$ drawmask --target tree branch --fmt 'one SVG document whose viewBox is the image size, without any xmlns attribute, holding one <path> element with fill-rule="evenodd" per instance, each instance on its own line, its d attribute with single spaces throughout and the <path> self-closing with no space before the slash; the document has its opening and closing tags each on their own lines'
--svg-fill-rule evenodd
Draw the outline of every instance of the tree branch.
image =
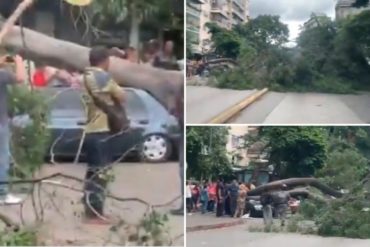
<svg viewBox="0 0 370 247">
<path fill-rule="evenodd" d="M 0 32 L 0 44 L 1 44 L 5 36 L 15 24 L 16 22 L 22 14 L 29 6 L 33 4 L 33 0 L 24 0 L 23 2 L 19 4 L 17 8 L 14 12 L 6 21 L 2 27 L 1 31 Z"/>
<path fill-rule="evenodd" d="M 320 182 L 318 179 L 314 178 L 288 178 L 290 179 L 280 180 L 276 181 L 259 186 L 253 190 L 249 191 L 248 194 L 249 196 L 253 196 L 262 194 L 263 192 L 272 190 L 281 189 L 282 184 L 286 184 L 288 187 L 305 186 L 311 186 L 315 187 L 320 190 L 324 193 L 338 198 L 342 197 L 344 195 L 340 192 L 335 190 Z"/>
</svg>

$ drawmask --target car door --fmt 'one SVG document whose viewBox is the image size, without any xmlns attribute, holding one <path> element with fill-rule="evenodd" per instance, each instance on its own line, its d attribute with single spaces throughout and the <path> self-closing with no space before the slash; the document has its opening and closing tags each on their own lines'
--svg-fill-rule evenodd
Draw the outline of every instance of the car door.
<svg viewBox="0 0 370 247">
<path fill-rule="evenodd" d="M 125 100 L 123 103 L 127 116 L 130 121 L 130 131 L 122 134 L 118 137 L 113 140 L 112 150 L 116 157 L 120 157 L 121 156 L 131 149 L 138 149 L 142 141 L 143 137 L 143 133 L 149 124 L 149 119 L 147 110 L 145 106 L 142 101 L 141 97 L 137 94 L 135 90 L 130 88 L 124 88 L 125 92 Z"/>
<path fill-rule="evenodd" d="M 69 90 L 61 92 L 60 90 L 66 90 L 64 89 L 55 90 L 57 96 L 54 99 L 51 104 L 49 127 L 51 131 L 51 145 L 50 149 L 53 149 L 54 154 L 59 156 L 74 157 L 77 153 L 80 142 L 83 132 L 83 127 L 81 123 L 86 121 L 85 112 L 80 96 L 81 92 L 77 90 Z"/>
</svg>

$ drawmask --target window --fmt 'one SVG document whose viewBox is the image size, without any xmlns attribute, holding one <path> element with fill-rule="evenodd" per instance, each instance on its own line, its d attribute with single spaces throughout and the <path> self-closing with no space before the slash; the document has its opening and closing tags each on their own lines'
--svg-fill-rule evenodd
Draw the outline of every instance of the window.
<svg viewBox="0 0 370 247">
<path fill-rule="evenodd" d="M 140 97 L 134 92 L 136 91 L 129 89 L 131 90 L 126 90 L 125 94 L 126 98 L 127 105 L 126 107 L 127 115 L 130 116 L 135 116 L 141 119 L 146 119 L 148 114 L 144 103 Z"/>
<path fill-rule="evenodd" d="M 231 135 L 231 145 L 233 149 L 239 148 L 238 147 L 238 137 L 239 136 Z"/>
</svg>

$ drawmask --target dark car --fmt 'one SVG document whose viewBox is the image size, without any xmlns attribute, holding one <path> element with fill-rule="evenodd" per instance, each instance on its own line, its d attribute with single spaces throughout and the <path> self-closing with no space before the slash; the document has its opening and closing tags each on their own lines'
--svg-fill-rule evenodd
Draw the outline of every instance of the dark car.
<svg viewBox="0 0 370 247">
<path fill-rule="evenodd" d="M 111 147 L 116 157 L 120 157 L 123 153 L 128 152 L 130 156 L 134 155 L 149 162 L 160 162 L 168 160 L 172 155 L 176 153 L 176 143 L 179 139 L 180 135 L 180 129 L 176 120 L 162 105 L 149 94 L 142 90 L 130 88 L 124 88 L 126 99 L 125 107 L 130 123 L 130 131 L 116 138 L 115 145 Z M 56 88 L 43 89 L 48 96 L 53 97 L 51 105 L 51 110 L 49 126 L 52 134 L 51 148 L 55 157 L 63 157 L 72 158 L 76 155 L 83 132 L 83 125 L 80 124 L 86 121 L 86 115 L 81 96 L 81 91 L 76 89 Z M 84 158 L 84 151 L 82 148 L 81 157 Z"/>
</svg>

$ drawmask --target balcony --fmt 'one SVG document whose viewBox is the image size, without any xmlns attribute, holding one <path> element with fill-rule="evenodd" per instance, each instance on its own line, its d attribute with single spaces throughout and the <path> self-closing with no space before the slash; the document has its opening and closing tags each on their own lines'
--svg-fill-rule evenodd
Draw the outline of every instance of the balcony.
<svg viewBox="0 0 370 247">
<path fill-rule="evenodd" d="M 211 13 L 218 14 L 219 14 L 225 17 L 226 18 L 228 18 L 227 12 L 225 8 L 225 3 L 220 3 L 223 1 L 215 1 L 211 3 Z"/>
<path fill-rule="evenodd" d="M 245 14 L 244 10 L 238 7 L 234 6 L 233 5 L 232 10 L 233 15 L 237 16 L 238 17 L 242 20 L 244 21 L 245 19 Z"/>
<path fill-rule="evenodd" d="M 237 22 L 237 24 L 242 23 L 244 22 L 246 18 L 245 17 L 245 16 L 237 12 L 234 12 L 232 13 L 233 17 L 233 21 Z"/>
<path fill-rule="evenodd" d="M 241 9 L 244 10 L 246 6 L 246 0 L 232 0 L 233 4 L 237 6 Z"/>
</svg>

